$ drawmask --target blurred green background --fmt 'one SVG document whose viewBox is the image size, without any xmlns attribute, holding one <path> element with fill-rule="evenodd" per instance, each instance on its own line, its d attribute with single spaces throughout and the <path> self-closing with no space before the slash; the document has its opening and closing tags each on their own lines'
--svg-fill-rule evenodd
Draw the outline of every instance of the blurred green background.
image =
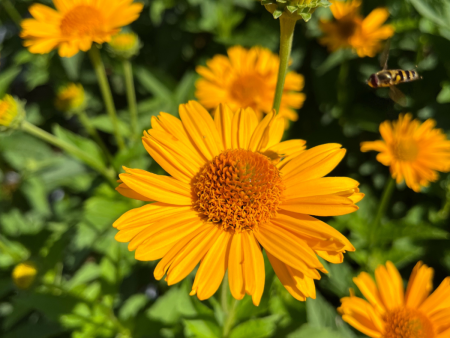
<svg viewBox="0 0 450 338">
<path fill-rule="evenodd" d="M 375 153 L 360 153 L 359 142 L 379 139 L 378 124 L 387 119 L 396 119 L 400 112 L 410 112 L 421 121 L 432 117 L 450 136 L 450 2 L 446 0 L 364 0 L 362 13 L 364 17 L 376 7 L 386 6 L 391 14 L 388 22 L 395 26 L 396 32 L 391 42 L 389 68 L 417 69 L 424 79 L 400 86 L 411 102 L 407 109 L 394 104 L 385 90 L 372 90 L 364 81 L 380 68 L 378 58 L 360 58 L 348 51 L 329 52 L 316 41 L 321 35 L 318 19 L 331 17 L 329 9 L 319 8 L 309 23 L 299 22 L 295 30 L 291 69 L 305 76 L 306 101 L 284 138 L 305 138 L 308 147 L 329 142 L 341 143 L 348 151 L 346 158 L 334 172 L 333 176 L 349 176 L 358 180 L 366 196 L 356 213 L 326 220 L 349 237 L 358 251 L 346 254 L 344 264 L 326 266 L 330 273 L 317 282 L 318 299 L 299 303 L 286 292 L 267 262 L 265 292 L 260 307 L 254 307 L 248 295 L 237 305 L 237 324 L 229 337 L 350 338 L 363 336 L 342 321 L 336 310 L 340 297 L 347 296 L 354 276 L 361 271 L 373 271 L 376 266 L 390 259 L 407 279 L 416 261 L 421 260 L 435 269 L 435 286 L 450 273 L 449 217 L 450 207 L 450 175 L 441 173 L 440 180 L 420 193 L 415 193 L 404 185 L 398 185 L 376 242 L 369 242 L 368 234 L 389 169 L 375 160 Z M 202 302 L 189 295 L 192 277 L 169 289 L 164 281 L 155 281 L 153 274 L 154 262 L 137 262 L 125 244 L 115 242 L 112 224 L 123 212 L 142 204 L 121 196 L 92 171 L 76 159 L 41 141 L 18 131 L 0 134 L 0 334 L 1 338 L 24 337 L 219 337 L 224 314 L 215 298 Z M 138 102 L 140 129 L 150 128 L 150 117 L 162 111 L 177 114 L 178 105 L 194 98 L 195 66 L 235 45 L 249 47 L 259 45 L 277 52 L 279 40 L 279 24 L 256 0 L 147 0 L 141 17 L 130 26 L 144 43 L 141 52 L 133 61 Z M 104 113 L 97 82 L 87 55 L 80 53 L 69 59 L 60 58 L 55 51 L 47 55 L 33 55 L 23 48 L 19 28 L 4 9 L 0 1 L 0 98 L 7 92 L 26 101 L 27 117 L 29 121 L 84 149 L 92 149 L 93 145 L 76 117 L 57 112 L 53 104 L 57 87 L 69 81 L 82 83 L 89 96 L 88 114 L 113 152 L 112 126 Z M 130 130 L 121 64 L 102 52 L 125 136 Z M 135 147 L 116 156 L 114 163 L 163 173 L 139 142 Z M 33 261 L 39 273 L 30 289 L 20 290 L 14 285 L 11 276 L 13 268 L 22 261 Z M 23 17 L 29 17 L 27 10 L 32 1 L 8 0 Z"/>
</svg>

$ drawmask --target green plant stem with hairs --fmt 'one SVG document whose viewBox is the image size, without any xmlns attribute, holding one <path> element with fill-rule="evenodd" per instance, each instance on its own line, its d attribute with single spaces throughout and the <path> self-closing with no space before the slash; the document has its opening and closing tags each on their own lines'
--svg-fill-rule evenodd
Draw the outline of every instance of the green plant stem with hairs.
<svg viewBox="0 0 450 338">
<path fill-rule="evenodd" d="M 395 187 L 395 180 L 390 176 L 385 185 L 381 199 L 378 208 L 377 212 L 371 227 L 370 238 L 370 242 L 373 246 L 376 238 L 376 235 L 382 219 L 385 214 L 388 205 Z"/>
<path fill-rule="evenodd" d="M 126 89 L 127 97 L 131 122 L 132 137 L 133 143 L 137 140 L 139 135 L 137 114 L 138 116 L 135 90 L 133 77 L 132 66 L 131 62 L 127 59 L 128 60 L 123 60 L 123 67 Z"/>
<path fill-rule="evenodd" d="M 119 150 L 125 150 L 126 148 L 124 141 L 119 129 L 119 125 L 116 111 L 111 91 L 106 74 L 105 69 L 103 62 L 101 58 L 100 52 L 97 46 L 93 45 L 89 51 L 89 55 L 94 68 L 105 105 L 108 114 L 113 126 L 113 131 Z"/>
<path fill-rule="evenodd" d="M 89 118 L 84 110 L 82 110 L 75 113 L 78 117 L 83 126 L 89 134 L 100 147 L 104 153 L 108 160 L 111 165 L 113 162 L 113 158 L 111 154 L 101 138 L 100 137 L 97 131 L 93 125 L 92 124 Z"/>
<path fill-rule="evenodd" d="M 288 70 L 294 32 L 297 19 L 284 15 L 279 18 L 280 22 L 280 46 L 279 55 L 280 61 L 276 88 L 273 105 L 273 109 L 275 109 L 277 113 L 279 112 L 283 93 L 284 89 L 285 80 Z"/>
<path fill-rule="evenodd" d="M 99 162 L 96 161 L 82 150 L 73 145 L 62 140 L 34 125 L 24 120 L 21 125 L 21 129 L 26 132 L 47 142 L 75 156 L 81 160 L 87 165 L 99 173 L 114 187 L 117 185 L 114 177 L 114 173 L 108 169 Z"/>
<path fill-rule="evenodd" d="M 221 304 L 222 310 L 224 314 L 224 320 L 222 330 L 222 338 L 228 338 L 231 331 L 235 323 L 235 313 L 237 305 L 239 301 L 232 297 L 231 298 L 231 304 L 228 303 L 228 296 L 230 292 L 228 280 L 228 273 L 225 273 L 222 283 L 221 288 Z"/>
</svg>

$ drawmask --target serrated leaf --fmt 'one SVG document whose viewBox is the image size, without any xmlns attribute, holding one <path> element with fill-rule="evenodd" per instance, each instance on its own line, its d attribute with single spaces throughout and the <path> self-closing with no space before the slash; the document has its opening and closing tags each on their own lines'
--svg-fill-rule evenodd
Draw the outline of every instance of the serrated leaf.
<svg viewBox="0 0 450 338">
<path fill-rule="evenodd" d="M 184 328 L 184 332 L 186 337 L 199 338 L 221 338 L 221 330 L 219 326 L 215 322 L 208 320 L 183 320 Z"/>
<path fill-rule="evenodd" d="M 272 315 L 264 318 L 249 320 L 235 327 L 230 333 L 229 338 L 246 338 L 250 337 L 255 338 L 263 338 L 272 336 L 276 329 L 276 323 L 281 318 L 277 315 Z"/>
</svg>

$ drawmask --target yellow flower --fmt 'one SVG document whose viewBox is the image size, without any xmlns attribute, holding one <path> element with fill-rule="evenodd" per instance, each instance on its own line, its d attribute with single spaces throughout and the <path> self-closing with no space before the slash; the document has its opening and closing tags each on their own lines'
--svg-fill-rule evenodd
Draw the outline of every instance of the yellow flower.
<svg viewBox="0 0 450 338">
<path fill-rule="evenodd" d="M 80 84 L 70 83 L 60 87 L 57 92 L 57 96 L 55 100 L 55 105 L 57 109 L 63 112 L 72 112 L 84 108 L 85 104 L 85 94 L 83 86 Z"/>
<path fill-rule="evenodd" d="M 12 272 L 12 276 L 14 283 L 18 288 L 23 289 L 27 289 L 31 286 L 34 281 L 37 274 L 37 269 L 35 265 L 31 262 L 25 262 L 17 265 Z"/>
<path fill-rule="evenodd" d="M 208 109 L 215 109 L 221 103 L 225 102 L 234 110 L 251 107 L 261 120 L 263 115 L 271 112 L 276 87 L 279 62 L 279 57 L 267 49 L 260 47 L 254 47 L 248 50 L 240 46 L 235 46 L 227 50 L 228 56 L 218 55 L 207 61 L 207 66 L 198 66 L 196 70 L 202 77 L 196 83 L 196 96 L 201 104 Z M 297 120 L 298 116 L 295 110 L 301 108 L 305 99 L 305 94 L 299 92 L 304 87 L 304 80 L 303 76 L 292 71 L 287 74 L 279 114 L 292 121 Z"/>
<path fill-rule="evenodd" d="M 113 36 L 111 40 L 108 44 L 108 50 L 115 56 L 127 59 L 137 54 L 141 48 L 141 44 L 138 36 L 133 32 L 122 32 Z"/>
<path fill-rule="evenodd" d="M 399 183 L 405 180 L 407 186 L 417 192 L 423 187 L 427 186 L 438 179 L 438 175 L 436 171 L 446 172 L 450 171 L 450 142 L 446 137 L 442 130 L 434 128 L 435 124 L 435 120 L 429 119 L 422 123 L 417 120 L 412 120 L 412 114 L 401 114 L 398 121 L 392 122 L 386 121 L 381 124 L 379 129 L 383 140 L 361 143 L 361 151 L 366 152 L 372 150 L 380 152 L 377 156 L 377 160 L 385 166 L 390 166 L 391 175 Z"/>
<path fill-rule="evenodd" d="M 341 298 L 342 306 L 338 309 L 342 314 L 345 321 L 369 337 L 378 338 L 450 338 L 450 277 L 445 278 L 438 288 L 430 295 L 432 288 L 433 269 L 418 262 L 413 270 L 405 294 L 404 292 L 403 281 L 397 269 L 391 262 L 387 262 L 385 266 L 378 267 L 375 272 L 376 285 L 370 275 L 364 272 L 353 280 L 367 300 L 354 296 L 352 291 L 350 297 Z"/>
<path fill-rule="evenodd" d="M 23 119 L 25 114 L 19 102 L 10 95 L 6 94 L 3 99 L 0 100 L 0 129 L 6 129 L 1 127 L 12 128 L 16 128 L 20 124 Z"/>
<path fill-rule="evenodd" d="M 350 0 L 345 2 L 336 0 L 329 0 L 333 4 L 330 8 L 335 19 L 335 22 L 321 20 L 320 27 L 325 36 L 318 41 L 327 47 L 331 51 L 335 51 L 339 49 L 348 48 L 354 49 L 360 58 L 366 56 L 373 57 L 381 50 L 381 41 L 390 38 L 394 33 L 394 28 L 390 25 L 383 25 L 389 15 L 387 8 L 378 8 L 374 10 L 364 19 L 359 13 L 359 8 L 362 2 L 358 0 Z"/>
<path fill-rule="evenodd" d="M 191 292 L 202 300 L 211 297 L 219 287 L 227 269 L 231 293 L 237 299 L 242 299 L 246 293 L 251 295 L 255 305 L 259 304 L 264 288 L 265 272 L 261 246 L 263 246 L 276 273 L 289 292 L 300 301 L 315 296 L 314 279 L 320 279 L 319 271 L 326 272 L 317 255 L 333 263 L 342 263 L 344 251 L 355 249 L 344 236 L 333 228 L 310 215 L 327 216 L 347 214 L 357 210 L 355 203 L 362 198 L 357 181 L 342 177 L 323 177 L 333 170 L 346 154 L 339 144 L 326 144 L 305 151 L 305 140 L 280 141 L 284 131 L 284 119 L 269 112 L 260 123 L 251 108 L 242 109 L 235 113 L 224 104 L 218 107 L 213 118 L 198 102 L 191 101 L 179 108 L 180 120 L 166 113 L 152 118 L 152 129 L 144 133 L 143 142 L 145 148 L 170 176 L 157 175 L 143 170 L 124 168 L 127 172 L 120 175 L 121 183 L 117 190 L 125 196 L 145 201 L 157 201 L 125 213 L 113 224 L 119 231 L 115 238 L 120 242 L 129 242 L 128 250 L 136 250 L 135 259 L 146 261 L 161 259 L 154 271 L 155 278 L 159 280 L 167 274 L 166 281 L 171 285 L 181 281 L 200 263 Z"/>
<path fill-rule="evenodd" d="M 100 0 L 96 1 L 86 0 L 53 0 L 56 10 L 41 4 L 33 4 L 29 10 L 34 19 L 23 19 L 21 37 L 25 39 L 24 45 L 29 48 L 30 53 L 45 54 L 56 48 L 60 49 L 58 54 L 63 57 L 71 57 L 81 50 L 86 52 L 90 49 L 93 42 L 101 44 L 110 41 L 112 35 L 116 34 L 121 27 L 129 24 L 137 19 L 143 7 L 142 3 L 133 3 L 133 0 Z"/>
</svg>

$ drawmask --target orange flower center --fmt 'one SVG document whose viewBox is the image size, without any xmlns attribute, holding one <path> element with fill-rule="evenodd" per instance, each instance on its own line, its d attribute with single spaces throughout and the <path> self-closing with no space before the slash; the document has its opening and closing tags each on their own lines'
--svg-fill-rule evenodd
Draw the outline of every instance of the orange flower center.
<svg viewBox="0 0 450 338">
<path fill-rule="evenodd" d="M 198 211 L 206 216 L 209 222 L 217 223 L 223 229 L 238 232 L 257 229 L 258 225 L 265 223 L 275 216 L 279 205 L 284 187 L 279 171 L 265 155 L 246 150 L 236 149 L 225 151 L 208 163 L 196 177 L 194 184 L 197 200 L 194 205 Z"/>
<path fill-rule="evenodd" d="M 417 158 L 418 152 L 419 151 L 417 143 L 413 140 L 409 138 L 407 139 L 401 139 L 394 143 L 393 148 L 394 153 L 397 159 L 404 161 L 413 161 Z"/>
<path fill-rule="evenodd" d="M 79 5 L 68 11 L 64 17 L 61 21 L 60 28 L 63 35 L 76 36 L 84 37 L 89 36 L 95 35 L 101 29 L 103 25 L 103 21 L 102 14 L 94 7 L 86 5 Z"/>
<path fill-rule="evenodd" d="M 244 108 L 249 107 L 256 109 L 257 107 L 263 92 L 266 90 L 264 85 L 267 81 L 263 77 L 256 74 L 248 74 L 250 75 L 239 76 L 232 84 L 230 88 L 230 94 L 233 99 L 239 103 L 240 107 Z"/>
<path fill-rule="evenodd" d="M 385 322 L 386 322 L 385 329 L 384 338 L 431 338 L 435 337 L 433 326 L 429 319 L 423 314 L 416 309 L 401 308 L 390 312 L 386 315 Z"/>
</svg>

